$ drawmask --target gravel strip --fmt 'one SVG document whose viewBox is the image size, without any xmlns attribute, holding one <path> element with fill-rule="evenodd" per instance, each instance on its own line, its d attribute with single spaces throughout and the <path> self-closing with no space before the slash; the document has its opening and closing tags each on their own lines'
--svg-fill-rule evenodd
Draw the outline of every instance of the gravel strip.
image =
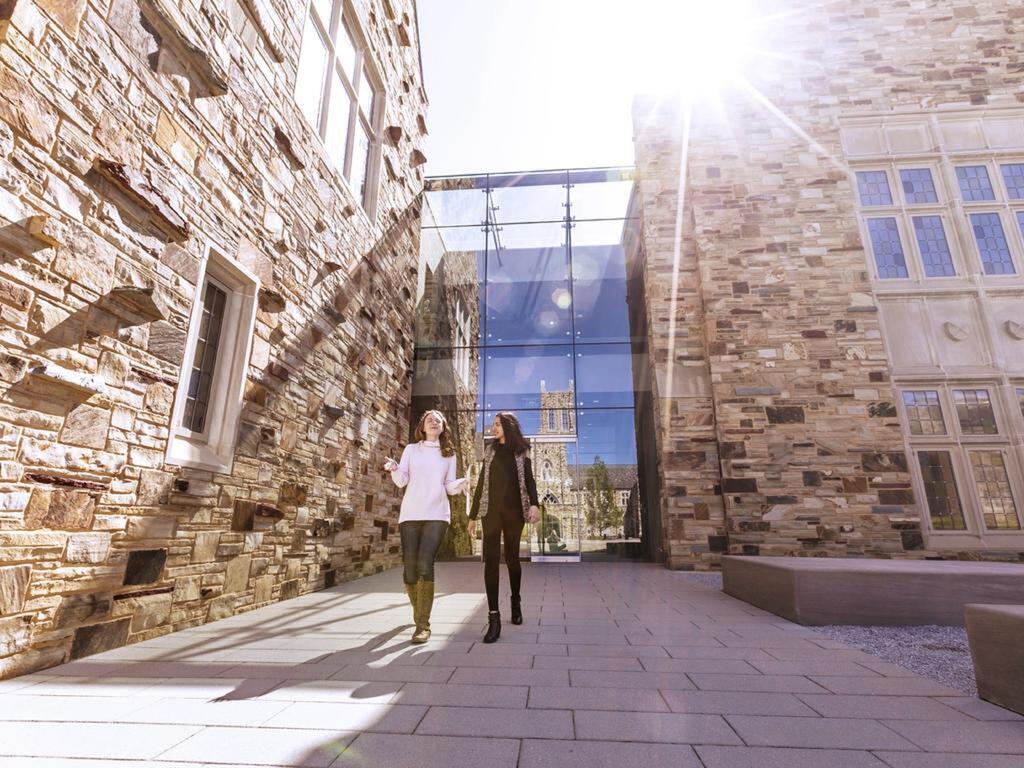
<svg viewBox="0 0 1024 768">
<path fill-rule="evenodd" d="M 846 626 L 834 625 L 812 628 L 820 633 L 935 681 L 957 689 L 969 695 L 977 695 L 976 686 L 965 628 L 932 625 L 916 626 Z"/>
<path fill-rule="evenodd" d="M 973 696 L 977 693 L 965 628 L 932 625 L 918 626 L 862 626 L 834 625 L 811 628 L 820 633 L 927 678 L 946 685 Z M 679 577 L 716 590 L 722 590 L 722 576 L 720 572 L 676 572 Z"/>
</svg>

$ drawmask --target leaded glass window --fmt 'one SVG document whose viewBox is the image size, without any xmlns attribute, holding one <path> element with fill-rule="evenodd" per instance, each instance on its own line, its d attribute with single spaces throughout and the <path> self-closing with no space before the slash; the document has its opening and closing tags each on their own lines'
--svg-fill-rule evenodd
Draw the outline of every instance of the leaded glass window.
<svg viewBox="0 0 1024 768">
<path fill-rule="evenodd" d="M 962 166 L 955 169 L 963 201 L 986 201 L 995 200 L 995 195 L 986 166 Z"/>
<path fill-rule="evenodd" d="M 1024 199 L 1024 163 L 1016 163 L 1012 164 L 1004 164 L 1000 166 L 1001 171 L 1009 198 L 1014 199 Z"/>
<path fill-rule="evenodd" d="M 882 205 L 891 205 L 893 201 L 886 171 L 858 171 L 856 175 L 861 204 L 865 206 Z"/>
<path fill-rule="evenodd" d="M 182 421 L 182 426 L 194 432 L 201 432 L 205 430 L 208 409 L 215 372 L 227 297 L 226 292 L 211 281 L 207 281 L 205 289 L 198 332 Z"/>
<path fill-rule="evenodd" d="M 932 528 L 938 530 L 966 530 L 966 523 L 961 505 L 950 453 L 946 451 L 919 451 L 918 456 L 929 512 Z"/>
<path fill-rule="evenodd" d="M 946 431 L 938 391 L 934 390 L 903 391 L 903 400 L 907 415 L 908 423 L 911 434 L 916 435 L 945 435 Z"/>
<path fill-rule="evenodd" d="M 986 275 L 1016 274 L 1007 240 L 998 214 L 993 212 L 971 214 L 970 218 L 973 232 L 983 266 Z"/>
<path fill-rule="evenodd" d="M 971 451 L 970 456 L 972 472 L 978 492 L 984 524 L 986 528 L 1000 530 L 1020 530 L 1020 523 L 1003 455 L 1001 451 Z"/>
<path fill-rule="evenodd" d="M 913 220 L 914 229 L 920 251 L 925 274 L 929 277 L 938 277 L 955 276 L 956 272 L 952 259 L 941 217 L 937 216 L 915 216 Z"/>
<path fill-rule="evenodd" d="M 880 278 L 887 279 L 909 277 L 904 253 L 900 239 L 898 226 L 895 217 L 868 219 L 868 228 L 877 269 Z"/>
<path fill-rule="evenodd" d="M 925 167 L 921 169 L 900 169 L 900 175 L 901 183 L 906 201 L 910 204 L 922 204 L 939 202 L 931 171 Z"/>
<path fill-rule="evenodd" d="M 989 435 L 998 433 L 993 406 L 987 389 L 953 389 L 954 403 L 961 430 L 965 435 Z"/>
</svg>

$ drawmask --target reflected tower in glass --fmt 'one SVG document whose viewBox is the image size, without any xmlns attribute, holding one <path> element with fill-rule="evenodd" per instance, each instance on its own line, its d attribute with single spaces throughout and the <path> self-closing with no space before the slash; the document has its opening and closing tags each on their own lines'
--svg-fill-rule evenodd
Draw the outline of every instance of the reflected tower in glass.
<svg viewBox="0 0 1024 768">
<path fill-rule="evenodd" d="M 450 416 L 459 449 L 460 469 L 475 481 L 495 413 L 514 411 L 529 436 L 542 511 L 541 523 L 529 527 L 522 544 L 532 558 L 576 559 L 582 556 L 654 556 L 658 524 L 645 510 L 657 510 L 656 472 L 644 466 L 654 456 L 650 446 L 638 446 L 638 434 L 652 440 L 653 425 L 644 424 L 650 413 L 642 283 L 637 277 L 637 222 L 632 169 L 615 168 L 437 178 L 426 181 L 418 280 L 415 359 L 412 389 L 413 425 L 425 410 L 437 407 Z M 459 535 L 464 523 L 453 515 L 454 550 L 466 554 L 469 542 Z"/>
</svg>

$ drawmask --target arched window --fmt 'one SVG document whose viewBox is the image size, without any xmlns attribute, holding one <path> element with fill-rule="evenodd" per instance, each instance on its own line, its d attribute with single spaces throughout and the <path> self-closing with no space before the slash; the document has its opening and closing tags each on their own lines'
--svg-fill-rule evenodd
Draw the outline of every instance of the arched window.
<svg viewBox="0 0 1024 768">
<path fill-rule="evenodd" d="M 558 499 L 553 493 L 549 492 L 545 494 L 541 502 L 546 505 L 549 504 L 558 505 L 559 503 Z"/>
</svg>

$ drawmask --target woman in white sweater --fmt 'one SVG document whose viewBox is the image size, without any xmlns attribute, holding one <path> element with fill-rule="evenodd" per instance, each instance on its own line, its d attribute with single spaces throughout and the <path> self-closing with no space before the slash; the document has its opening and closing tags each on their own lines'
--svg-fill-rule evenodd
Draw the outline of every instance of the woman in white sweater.
<svg viewBox="0 0 1024 768">
<path fill-rule="evenodd" d="M 416 442 L 406 446 L 399 462 L 388 459 L 384 467 L 399 488 L 406 488 L 401 506 L 399 525 L 404 567 L 403 580 L 412 607 L 416 627 L 411 643 L 426 643 L 430 636 L 430 618 L 434 596 L 434 560 L 450 522 L 449 495 L 455 495 L 463 491 L 467 483 L 467 478 L 456 478 L 456 460 L 454 447 L 445 417 L 436 409 L 423 414 L 415 432 Z"/>
</svg>

